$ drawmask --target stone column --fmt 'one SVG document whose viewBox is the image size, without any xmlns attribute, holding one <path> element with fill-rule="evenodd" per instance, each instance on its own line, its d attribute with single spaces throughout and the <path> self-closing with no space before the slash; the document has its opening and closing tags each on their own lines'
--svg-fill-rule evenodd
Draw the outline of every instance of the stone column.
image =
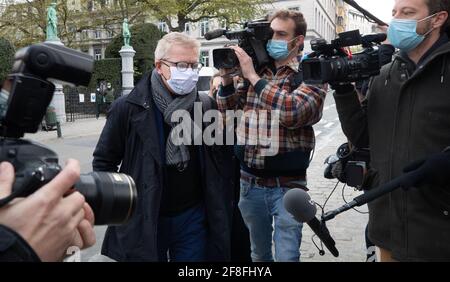
<svg viewBox="0 0 450 282">
<path fill-rule="evenodd" d="M 60 124 L 66 123 L 65 99 L 65 95 L 63 91 L 63 87 L 62 85 L 58 83 L 54 83 L 55 85 L 55 90 L 53 98 L 49 106 L 53 106 L 55 108 L 57 120 L 61 123 Z M 63 46 L 64 45 L 61 41 L 57 40 L 48 40 L 44 43 L 54 44 Z"/>
<path fill-rule="evenodd" d="M 123 46 L 121 50 L 119 52 L 122 58 L 122 95 L 126 95 L 130 93 L 134 87 L 134 66 L 133 59 L 136 53 L 132 46 Z"/>
</svg>

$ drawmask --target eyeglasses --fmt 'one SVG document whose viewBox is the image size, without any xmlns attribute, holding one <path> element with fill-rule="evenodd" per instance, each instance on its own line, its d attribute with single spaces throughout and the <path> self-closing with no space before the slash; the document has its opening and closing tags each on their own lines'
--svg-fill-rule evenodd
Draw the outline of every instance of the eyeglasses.
<svg viewBox="0 0 450 282">
<path fill-rule="evenodd" d="M 181 72 L 185 72 L 188 68 L 192 68 L 193 71 L 198 71 L 202 68 L 202 64 L 198 63 L 177 62 L 174 62 L 163 59 L 161 59 L 161 61 L 166 65 L 170 67 L 172 66 L 168 64 L 166 64 L 169 63 L 176 66 L 177 70 Z M 166 63 L 163 62 L 168 62 Z"/>
</svg>

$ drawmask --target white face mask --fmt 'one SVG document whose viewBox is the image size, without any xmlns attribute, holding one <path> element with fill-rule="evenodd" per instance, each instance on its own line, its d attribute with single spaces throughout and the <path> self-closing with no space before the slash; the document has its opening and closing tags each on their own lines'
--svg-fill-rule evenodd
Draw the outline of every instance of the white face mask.
<svg viewBox="0 0 450 282">
<path fill-rule="evenodd" d="M 191 70 L 193 68 L 188 68 L 187 70 L 182 72 L 177 69 L 177 67 L 170 67 L 171 77 L 167 82 L 169 86 L 176 94 L 181 95 L 185 95 L 189 94 L 193 91 L 197 84 L 199 76 L 198 71 Z"/>
</svg>

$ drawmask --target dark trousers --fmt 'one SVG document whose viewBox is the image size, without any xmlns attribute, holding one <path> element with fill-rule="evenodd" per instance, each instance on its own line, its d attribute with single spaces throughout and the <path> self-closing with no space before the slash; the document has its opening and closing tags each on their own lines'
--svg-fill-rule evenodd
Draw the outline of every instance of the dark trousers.
<svg viewBox="0 0 450 282">
<path fill-rule="evenodd" d="M 174 217 L 160 217 L 158 225 L 158 233 L 157 240 L 159 261 L 164 262 L 170 261 L 173 262 L 202 262 L 206 260 L 207 233 L 205 208 L 203 204 L 200 204 Z"/>
<path fill-rule="evenodd" d="M 234 198 L 233 215 L 231 237 L 231 262 L 252 262 L 251 255 L 251 251 L 250 236 L 249 231 L 244 222 L 240 211 L 238 207 L 238 203 L 240 198 L 240 166 L 237 164 L 235 167 L 236 171 L 235 173 L 236 177 L 235 181 L 236 185 L 234 188 Z"/>
</svg>

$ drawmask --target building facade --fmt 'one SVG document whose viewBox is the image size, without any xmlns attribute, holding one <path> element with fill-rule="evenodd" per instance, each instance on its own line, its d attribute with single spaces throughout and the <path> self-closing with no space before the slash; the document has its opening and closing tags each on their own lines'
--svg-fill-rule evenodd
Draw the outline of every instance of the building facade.
<svg viewBox="0 0 450 282">
<path fill-rule="evenodd" d="M 348 15 L 349 7 L 347 3 L 346 3 L 342 0 L 337 0 L 336 3 L 336 33 L 338 34 L 347 31 L 348 19 Z"/>
<path fill-rule="evenodd" d="M 364 35 L 373 33 L 376 25 L 373 23 L 369 22 L 365 16 L 360 12 L 352 8 L 350 8 L 348 12 L 348 18 L 347 31 L 359 29 L 360 33 Z"/>
</svg>

